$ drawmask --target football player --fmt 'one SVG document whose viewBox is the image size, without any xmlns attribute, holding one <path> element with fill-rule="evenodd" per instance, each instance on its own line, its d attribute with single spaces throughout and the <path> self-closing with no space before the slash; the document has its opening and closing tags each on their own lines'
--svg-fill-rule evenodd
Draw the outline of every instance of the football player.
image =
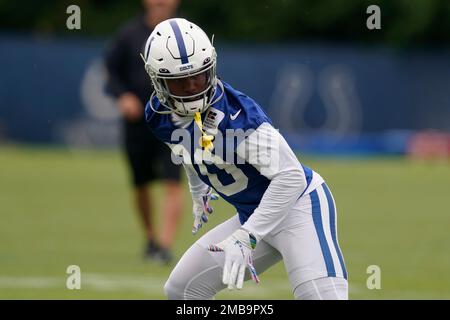
<svg viewBox="0 0 450 320">
<path fill-rule="evenodd" d="M 283 137 L 272 125 L 271 120 L 255 101 L 216 76 L 217 57 L 215 49 L 205 32 L 195 24 L 184 19 L 168 19 L 157 25 L 149 37 L 142 55 L 154 89 L 146 108 L 146 122 L 155 136 L 172 148 L 174 161 L 182 160 L 188 179 L 193 202 L 194 223 L 192 233 L 196 233 L 212 211 L 209 201 L 217 198 L 213 191 L 235 207 L 237 214 L 205 234 L 186 251 L 170 275 L 164 287 L 168 299 L 212 299 L 222 288 L 241 289 L 245 280 L 252 279 L 259 283 L 259 274 L 283 259 L 295 299 L 348 299 L 347 274 L 341 250 L 338 244 L 335 200 L 320 174 L 301 164 Z"/>
</svg>

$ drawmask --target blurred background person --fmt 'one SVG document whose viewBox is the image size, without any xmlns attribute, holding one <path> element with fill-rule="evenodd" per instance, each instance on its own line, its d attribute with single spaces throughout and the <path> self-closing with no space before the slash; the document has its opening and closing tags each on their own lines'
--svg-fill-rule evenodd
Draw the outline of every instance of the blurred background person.
<svg viewBox="0 0 450 320">
<path fill-rule="evenodd" d="M 175 16 L 179 5 L 179 0 L 143 0 L 144 14 L 139 15 L 127 23 L 112 40 L 107 50 L 105 59 L 108 73 L 106 91 L 116 98 L 123 120 L 123 145 L 131 172 L 134 191 L 134 202 L 145 230 L 147 242 L 144 254 L 145 258 L 149 258 L 168 263 L 172 261 L 173 257 L 170 251 L 174 241 L 177 227 L 182 212 L 183 196 L 183 190 L 180 180 L 180 167 L 172 163 L 169 149 L 160 142 L 156 140 L 146 126 L 144 119 L 144 108 L 152 92 L 151 84 L 145 72 L 143 62 L 140 57 L 143 47 L 148 36 L 156 25 L 162 21 Z M 153 221 L 154 206 L 155 202 L 149 191 L 149 183 L 157 179 L 163 180 L 163 226 L 157 238 Z"/>
</svg>

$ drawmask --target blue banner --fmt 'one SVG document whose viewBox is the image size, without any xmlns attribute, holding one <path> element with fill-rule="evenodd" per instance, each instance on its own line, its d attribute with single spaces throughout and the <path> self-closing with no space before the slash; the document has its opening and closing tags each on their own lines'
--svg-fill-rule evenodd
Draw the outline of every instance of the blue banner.
<svg viewBox="0 0 450 320">
<path fill-rule="evenodd" d="M 260 103 L 273 119 L 274 123 L 288 138 L 293 146 L 315 152 L 402 152 L 410 132 L 427 129 L 450 131 L 450 57 L 448 51 L 418 50 L 394 50 L 379 48 L 327 45 L 295 45 L 289 46 L 259 45 L 247 46 L 218 44 L 217 48 L 219 76 Z M 115 102 L 103 92 L 106 75 L 102 60 L 106 40 L 36 38 L 25 36 L 0 35 L 0 139 L 33 143 L 53 143 L 74 146 L 115 146 L 119 143 L 120 121 Z"/>
</svg>

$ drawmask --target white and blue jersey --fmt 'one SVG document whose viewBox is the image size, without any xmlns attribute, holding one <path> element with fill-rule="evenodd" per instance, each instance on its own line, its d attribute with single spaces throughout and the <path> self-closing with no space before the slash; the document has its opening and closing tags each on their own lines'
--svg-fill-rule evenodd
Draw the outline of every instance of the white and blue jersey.
<svg viewBox="0 0 450 320">
<path fill-rule="evenodd" d="M 193 120 L 185 128 L 192 137 L 190 154 L 192 158 L 192 165 L 199 178 L 207 185 L 211 187 L 237 210 L 241 224 L 244 224 L 255 211 L 260 204 L 263 197 L 271 182 L 272 174 L 262 174 L 260 169 L 257 165 L 245 161 L 245 163 L 219 164 L 204 162 L 196 163 L 193 157 L 196 148 L 201 148 L 195 141 L 194 134 L 196 127 Z M 255 101 L 242 93 L 232 88 L 229 84 L 223 82 L 224 96 L 202 114 L 202 121 L 206 132 L 214 134 L 216 138 L 220 135 L 225 135 L 226 131 L 230 129 L 235 130 L 240 129 L 246 131 L 250 129 L 257 130 L 263 125 L 272 127 L 270 118 Z M 146 110 L 146 120 L 152 132 L 162 141 L 173 147 L 181 141 L 173 141 L 172 133 L 178 128 L 174 123 L 172 115 L 155 113 L 147 103 Z M 315 179 L 314 187 L 320 185 L 323 181 L 318 175 L 309 168 L 299 163 L 295 157 L 294 164 L 303 173 L 304 182 L 297 186 L 299 197 L 315 188 L 309 188 Z M 159 102 L 155 96 L 153 103 L 154 109 L 162 108 Z M 237 153 L 237 143 L 233 143 L 233 152 Z M 284 161 L 280 161 L 282 170 Z M 215 149 L 211 152 L 214 154 Z"/>
<path fill-rule="evenodd" d="M 251 274 L 262 272 L 282 259 L 295 297 L 299 299 L 348 299 L 347 273 L 337 237 L 337 218 L 334 200 L 330 191 L 321 176 L 307 167 L 302 165 L 283 137 L 272 125 L 270 118 L 254 100 L 234 89 L 228 84 L 218 80 L 215 95 L 210 101 L 215 101 L 201 115 L 197 113 L 193 116 L 180 116 L 174 113 L 163 113 L 168 109 L 155 97 L 147 104 L 145 112 L 147 124 L 156 137 L 167 144 L 172 150 L 172 159 L 183 163 L 188 179 L 193 202 L 194 227 L 197 227 L 198 212 L 206 211 L 205 198 L 212 188 L 228 202 L 236 208 L 237 214 L 208 231 L 187 250 L 174 269 L 164 287 L 164 291 L 170 299 L 212 299 L 218 291 L 225 288 L 223 274 L 227 275 L 226 266 L 233 261 L 232 274 L 236 269 L 244 279 L 250 278 L 250 272 L 243 274 L 236 268 L 243 257 L 246 264 L 254 263 Z M 176 70 L 175 75 L 194 64 L 188 64 L 196 48 L 201 48 L 190 34 L 195 27 L 180 19 L 174 19 L 155 37 L 150 36 L 145 52 L 146 61 L 155 46 L 151 47 L 153 41 L 158 42 L 158 56 L 165 47 L 166 58 Z M 252 235 L 252 251 L 248 258 L 241 247 L 242 256 L 225 248 L 225 254 L 210 250 L 212 244 L 220 244 L 234 234 L 245 231 Z M 177 108 L 183 103 L 184 110 L 196 110 L 202 100 L 192 102 L 185 97 L 184 101 L 173 101 Z M 205 38 L 203 31 L 199 39 Z M 186 24 L 186 31 L 180 27 Z M 211 60 L 197 59 L 202 62 Z"/>
</svg>

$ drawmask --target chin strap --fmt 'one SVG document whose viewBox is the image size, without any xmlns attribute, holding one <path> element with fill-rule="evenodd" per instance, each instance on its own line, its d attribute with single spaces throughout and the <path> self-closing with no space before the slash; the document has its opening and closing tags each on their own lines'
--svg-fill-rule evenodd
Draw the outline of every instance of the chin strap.
<svg viewBox="0 0 450 320">
<path fill-rule="evenodd" d="M 202 134 L 202 136 L 199 141 L 200 146 L 206 150 L 206 151 L 210 151 L 215 148 L 214 147 L 213 142 L 214 136 L 211 135 L 207 135 L 203 130 L 203 126 L 200 112 L 196 112 L 194 116 L 194 120 Z"/>
</svg>

